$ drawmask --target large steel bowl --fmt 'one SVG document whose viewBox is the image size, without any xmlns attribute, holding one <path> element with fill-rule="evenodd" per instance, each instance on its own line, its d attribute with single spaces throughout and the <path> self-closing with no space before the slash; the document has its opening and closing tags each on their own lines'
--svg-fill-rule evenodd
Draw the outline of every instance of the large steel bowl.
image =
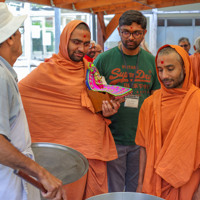
<svg viewBox="0 0 200 200">
<path fill-rule="evenodd" d="M 73 149 L 66 146 L 61 145 L 52 143 L 32 143 L 32 150 L 33 150 L 36 162 L 38 163 L 46 169 L 56 177 L 63 181 L 63 185 L 68 184 L 76 181 L 86 174 L 88 170 L 88 166 L 89 166 L 87 159 L 79 152 Z"/>
<path fill-rule="evenodd" d="M 95 196 L 89 198 L 86 200 L 164 200 L 164 199 L 154 196 L 146 194 L 133 192 L 116 192 L 112 193 L 108 193 Z"/>
<path fill-rule="evenodd" d="M 89 167 L 89 164 L 86 158 L 79 152 L 69 147 L 57 144 L 51 143 L 32 143 L 32 149 L 34 153 L 36 162 L 38 163 L 46 169 L 52 174 L 56 177 L 62 180 L 64 187 L 66 191 L 67 197 L 72 193 L 76 192 L 78 192 L 73 189 L 75 188 L 79 188 L 79 190 L 84 190 L 85 185 L 87 176 L 87 172 Z M 41 195 L 41 200 L 42 200 L 46 199 Z"/>
</svg>

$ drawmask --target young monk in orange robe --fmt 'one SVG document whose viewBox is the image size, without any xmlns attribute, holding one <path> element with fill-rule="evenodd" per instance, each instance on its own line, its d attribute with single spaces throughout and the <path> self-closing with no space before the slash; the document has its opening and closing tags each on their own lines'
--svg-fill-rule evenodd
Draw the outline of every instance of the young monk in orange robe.
<svg viewBox="0 0 200 200">
<path fill-rule="evenodd" d="M 114 101 L 112 106 L 105 101 L 102 106 L 103 109 L 102 114 L 96 114 L 87 93 L 85 81 L 88 62 L 83 58 L 89 47 L 90 43 L 90 32 L 88 26 L 83 22 L 79 20 L 74 20 L 67 24 L 62 33 L 60 39 L 59 53 L 54 55 L 41 64 L 19 83 L 19 88 L 26 113 L 33 142 L 45 142 L 61 144 L 75 149 L 82 153 L 89 161 L 89 167 L 86 186 L 84 190 L 81 190 L 85 183 L 80 183 L 79 186 L 76 185 L 67 192 L 68 200 L 79 200 L 103 193 L 108 192 L 107 179 L 107 171 L 106 162 L 117 158 L 117 154 L 114 141 L 112 135 L 108 126 L 110 121 L 103 117 L 116 113 L 120 104 Z"/>
<path fill-rule="evenodd" d="M 161 84 L 161 89 L 157 90 L 154 94 L 145 100 L 140 110 L 139 121 L 136 137 L 136 143 L 141 146 L 140 149 L 140 170 L 137 191 L 161 197 L 167 200 L 200 200 L 200 135 L 200 90 L 192 84 L 192 71 L 189 56 L 181 47 L 174 45 L 166 45 L 160 48 L 156 57 L 157 72 L 159 80 Z"/>
</svg>

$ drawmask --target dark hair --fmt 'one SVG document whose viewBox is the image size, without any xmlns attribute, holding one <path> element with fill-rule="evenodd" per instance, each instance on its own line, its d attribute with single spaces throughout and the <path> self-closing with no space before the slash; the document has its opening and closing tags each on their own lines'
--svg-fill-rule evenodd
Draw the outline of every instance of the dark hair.
<svg viewBox="0 0 200 200">
<path fill-rule="evenodd" d="M 121 16 L 119 20 L 119 27 L 124 26 L 122 25 L 127 25 L 129 26 L 134 22 L 141 26 L 144 29 L 146 29 L 147 23 L 146 17 L 140 12 L 135 10 L 129 10 L 125 12 L 121 15 Z"/>
<path fill-rule="evenodd" d="M 169 46 L 168 46 L 166 47 L 165 47 L 159 51 L 158 55 L 167 55 L 174 52 L 175 54 L 176 52 L 178 60 L 183 68 L 184 65 L 184 62 L 182 58 L 178 52 L 173 48 Z"/>
<path fill-rule="evenodd" d="M 83 23 L 79 23 L 81 24 L 77 25 L 75 29 L 77 29 L 86 30 L 90 32 L 90 30 L 87 24 Z"/>
<path fill-rule="evenodd" d="M 178 45 L 180 42 L 184 42 L 184 41 L 188 42 L 189 46 L 190 44 L 189 39 L 185 37 L 181 37 L 178 41 Z"/>
</svg>

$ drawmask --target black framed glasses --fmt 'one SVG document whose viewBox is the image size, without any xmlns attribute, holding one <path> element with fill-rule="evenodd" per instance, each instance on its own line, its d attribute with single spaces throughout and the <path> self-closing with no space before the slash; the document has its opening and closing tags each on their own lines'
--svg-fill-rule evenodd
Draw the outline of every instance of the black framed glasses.
<svg viewBox="0 0 200 200">
<path fill-rule="evenodd" d="M 130 32 L 126 30 L 121 30 L 121 33 L 123 37 L 127 39 L 128 38 L 132 35 L 135 39 L 138 39 L 144 32 L 144 30 L 139 30 L 132 32 Z"/>
<path fill-rule="evenodd" d="M 19 31 L 22 35 L 24 32 L 24 26 L 20 26 L 19 29 Z"/>
<path fill-rule="evenodd" d="M 89 48 L 92 49 L 96 49 L 96 47 L 94 43 L 90 43 L 90 44 Z"/>
<path fill-rule="evenodd" d="M 184 47 L 185 47 L 185 48 L 189 46 L 189 44 L 183 44 L 185 45 L 180 45 L 178 46 Z"/>
<path fill-rule="evenodd" d="M 104 51 L 102 50 L 96 50 L 97 53 L 102 53 Z"/>
</svg>

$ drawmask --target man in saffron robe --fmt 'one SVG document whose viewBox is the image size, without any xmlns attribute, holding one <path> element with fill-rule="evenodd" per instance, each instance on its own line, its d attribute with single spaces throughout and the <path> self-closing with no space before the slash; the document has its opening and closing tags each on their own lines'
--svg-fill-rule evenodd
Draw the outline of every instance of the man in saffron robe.
<svg viewBox="0 0 200 200">
<path fill-rule="evenodd" d="M 198 87 L 200 87 L 200 37 L 196 38 L 196 39 L 194 43 L 194 47 L 193 45 L 195 52 L 194 54 L 190 56 L 192 67 L 193 72 L 193 76 L 194 84 Z"/>
<path fill-rule="evenodd" d="M 141 146 L 140 149 L 140 168 L 137 192 L 141 192 L 157 196 L 169 200 L 200 200 L 200 158 L 199 154 L 200 150 L 200 89 L 193 85 L 191 64 L 190 61 L 189 56 L 183 48 L 175 45 L 165 45 L 159 49 L 156 58 L 156 68 L 159 80 L 161 84 L 161 89 L 157 90 L 154 94 L 145 100 L 141 108 L 139 116 L 139 122 L 136 137 L 136 143 Z"/>
<path fill-rule="evenodd" d="M 52 56 L 52 57 L 41 64 L 19 83 L 19 88 L 29 124 L 31 136 L 33 142 L 47 142 L 61 144 L 75 149 L 82 153 L 89 161 L 89 168 L 87 176 L 87 183 L 81 183 L 67 191 L 68 200 L 79 200 L 103 193 L 108 192 L 107 179 L 107 167 L 106 162 L 117 158 L 117 154 L 115 144 L 112 135 L 108 126 L 110 122 L 106 117 L 116 113 L 119 107 L 119 103 L 113 101 L 112 107 L 106 100 L 102 106 L 102 114 L 95 112 L 91 101 L 88 96 L 85 81 L 88 62 L 83 57 L 87 52 L 90 45 L 90 31 L 88 26 L 83 21 L 75 20 L 68 23 L 61 34 L 60 39 L 59 53 Z M 84 184 L 86 184 L 85 190 L 78 189 L 78 187 L 84 188 Z"/>
</svg>

